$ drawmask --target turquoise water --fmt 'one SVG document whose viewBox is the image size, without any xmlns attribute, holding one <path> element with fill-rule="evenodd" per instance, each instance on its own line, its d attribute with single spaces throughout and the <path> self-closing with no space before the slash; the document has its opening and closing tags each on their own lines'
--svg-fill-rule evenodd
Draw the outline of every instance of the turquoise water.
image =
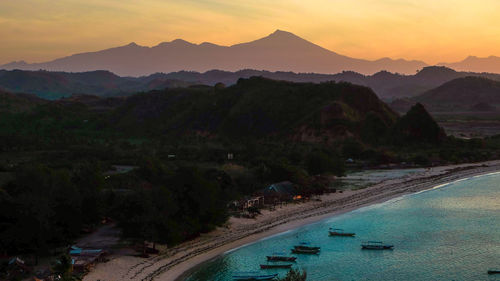
<svg viewBox="0 0 500 281">
<path fill-rule="evenodd" d="M 320 255 L 315 256 L 299 255 L 294 266 L 307 271 L 309 281 L 334 280 L 500 280 L 500 276 L 486 275 L 489 268 L 500 268 L 500 174 L 496 174 L 473 178 L 447 185 L 440 188 L 398 198 L 382 204 L 375 205 L 337 216 L 256 242 L 228 253 L 202 266 L 186 280 L 193 281 L 209 280 L 230 281 L 233 272 L 242 271 L 259 271 L 263 273 L 275 273 L 285 274 L 287 270 L 259 270 L 259 264 L 266 264 L 265 256 L 274 252 L 283 252 L 290 253 L 290 248 L 301 241 L 307 241 L 322 247 Z M 393 251 L 361 251 L 360 243 L 367 240 L 378 240 L 396 245 Z M 355 238 L 328 237 L 328 228 L 333 226 L 357 233 Z"/>
</svg>

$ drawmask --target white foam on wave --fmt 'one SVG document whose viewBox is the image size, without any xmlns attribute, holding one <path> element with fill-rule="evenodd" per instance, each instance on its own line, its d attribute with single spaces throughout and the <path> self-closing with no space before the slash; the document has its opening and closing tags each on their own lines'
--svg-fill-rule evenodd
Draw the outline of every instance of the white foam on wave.
<svg viewBox="0 0 500 281">
<path fill-rule="evenodd" d="M 462 182 L 477 178 L 482 177 L 490 176 L 500 174 L 500 171 L 496 171 L 498 172 L 494 172 L 483 174 L 473 176 L 449 182 L 438 185 L 435 186 L 429 189 L 424 190 L 420 191 L 410 194 L 404 195 L 406 196 L 410 196 L 415 195 L 434 190 L 443 188 Z"/>
<path fill-rule="evenodd" d="M 431 188 L 409 194 L 405 194 L 388 200 L 383 202 L 375 203 L 370 205 L 364 206 L 346 213 L 331 215 L 333 216 L 321 220 L 304 225 L 282 232 L 261 238 L 261 239 L 251 242 L 245 244 L 227 251 L 223 255 L 228 254 L 237 250 L 257 243 L 263 241 L 288 234 L 294 232 L 300 231 L 300 229 L 311 226 L 312 225 L 332 222 L 342 217 L 379 208 L 384 206 L 392 204 L 402 200 L 406 197 L 415 195 L 447 187 L 456 184 L 460 182 L 467 181 L 476 178 L 500 174 L 500 171 L 494 172 L 483 174 L 473 176 L 441 184 L 434 186 Z"/>
</svg>

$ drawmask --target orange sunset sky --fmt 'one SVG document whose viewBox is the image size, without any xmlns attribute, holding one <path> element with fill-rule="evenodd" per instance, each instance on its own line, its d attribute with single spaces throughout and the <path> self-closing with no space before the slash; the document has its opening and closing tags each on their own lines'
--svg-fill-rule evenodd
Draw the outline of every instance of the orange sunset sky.
<svg viewBox="0 0 500 281">
<path fill-rule="evenodd" d="M 149 46 L 179 38 L 196 43 L 207 41 L 223 45 L 249 41 L 265 36 L 277 29 L 286 30 L 335 52 L 358 58 L 375 59 L 383 57 L 417 59 L 431 64 L 435 63 L 461 60 L 470 55 L 481 56 L 500 55 L 500 1 L 496 0 L 244 0 L 0 0 L 0 64 L 16 60 L 25 60 L 29 62 L 40 62 L 80 52 L 94 51 L 126 44 L 133 41 L 141 45 Z"/>
</svg>

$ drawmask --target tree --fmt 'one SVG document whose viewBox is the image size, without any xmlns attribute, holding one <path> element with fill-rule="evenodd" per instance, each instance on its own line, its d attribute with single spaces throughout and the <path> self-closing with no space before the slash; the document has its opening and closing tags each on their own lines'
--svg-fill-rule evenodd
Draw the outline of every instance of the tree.
<svg viewBox="0 0 500 281">
<path fill-rule="evenodd" d="M 352 138 L 345 140 L 342 145 L 342 156 L 346 158 L 360 158 L 363 151 L 363 146 L 360 142 L 353 138 Z"/>
<path fill-rule="evenodd" d="M 81 197 L 81 205 L 85 207 L 85 211 L 82 214 L 82 222 L 86 224 L 94 224 L 100 221 L 103 214 L 103 201 L 102 190 L 104 186 L 104 178 L 99 163 L 91 162 L 85 162 L 76 166 L 72 175 L 72 182 L 76 185 Z"/>
<path fill-rule="evenodd" d="M 8 227 L 0 230 L 2 238 L 2 244 L 5 245 L 7 251 L 14 253 L 33 252 L 37 254 L 41 254 L 46 253 L 49 247 L 48 243 L 53 234 L 53 223 L 51 219 L 53 215 L 51 196 L 51 176 L 52 170 L 43 165 L 29 165 L 15 171 L 15 179 L 5 187 L 3 201 L 8 204 L 9 208 L 7 213 L 2 216 L 3 223 L 7 223 Z"/>
<path fill-rule="evenodd" d="M 55 276 L 55 280 L 62 281 L 72 281 L 79 280 L 79 279 L 73 276 L 72 273 L 72 261 L 71 257 L 67 254 L 63 254 L 54 262 L 52 266 L 52 270 Z"/>
<path fill-rule="evenodd" d="M 388 133 L 388 126 L 381 117 L 377 113 L 373 112 L 369 112 L 366 116 L 361 130 L 361 136 L 362 140 L 366 143 L 373 144 L 377 145 L 383 143 Z"/>
<path fill-rule="evenodd" d="M 122 234 L 125 238 L 129 238 L 134 240 L 138 240 L 143 243 L 146 241 L 152 241 L 155 231 L 154 226 L 155 214 L 154 207 L 151 203 L 151 194 L 149 191 L 141 189 L 134 192 L 128 193 L 118 205 L 119 212 L 117 217 L 118 225 L 122 230 Z"/>
<path fill-rule="evenodd" d="M 395 144 L 403 146 L 408 145 L 408 143 L 421 145 L 424 143 L 437 145 L 446 139 L 446 135 L 444 131 L 427 111 L 423 105 L 417 102 L 404 116 L 402 116 L 394 126 L 392 137 Z"/>
<path fill-rule="evenodd" d="M 344 174 L 344 164 L 338 156 L 334 155 L 329 155 L 321 151 L 312 152 L 307 156 L 305 164 L 308 171 L 310 175 L 316 175 L 326 173 L 332 173 L 335 175 L 340 176 Z"/>
<path fill-rule="evenodd" d="M 296 270 L 292 268 L 287 274 L 285 277 L 281 278 L 280 278 L 276 281 L 306 281 L 307 277 L 307 275 L 305 271 Z"/>
</svg>

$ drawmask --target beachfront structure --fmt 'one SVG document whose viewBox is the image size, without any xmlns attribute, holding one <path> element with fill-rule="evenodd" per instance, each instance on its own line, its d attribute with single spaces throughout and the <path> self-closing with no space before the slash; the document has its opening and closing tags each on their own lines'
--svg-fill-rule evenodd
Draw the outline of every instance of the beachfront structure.
<svg viewBox="0 0 500 281">
<path fill-rule="evenodd" d="M 282 181 L 284 182 L 275 183 L 267 187 L 260 192 L 264 198 L 266 204 L 272 204 L 285 201 L 291 201 L 295 198 L 298 198 L 299 194 L 298 195 L 294 184 L 288 181 Z"/>
<path fill-rule="evenodd" d="M 70 257 L 71 255 L 73 270 L 75 272 L 86 272 L 90 270 L 97 262 L 104 261 L 107 252 L 102 249 L 86 249 L 80 248 L 76 246 L 71 246 L 69 252 Z"/>
<path fill-rule="evenodd" d="M 21 259 L 17 257 L 13 257 L 15 258 L 11 258 L 8 262 L 7 273 L 8 278 L 17 279 L 18 277 L 21 281 L 21 277 L 25 274 L 31 272 L 31 268 L 26 265 L 24 260 Z"/>
<path fill-rule="evenodd" d="M 240 200 L 233 201 L 230 205 L 232 205 L 234 208 L 242 210 L 246 210 L 251 207 L 263 207 L 264 203 L 264 197 L 262 196 L 257 196 L 249 197 L 247 196 Z"/>
</svg>

